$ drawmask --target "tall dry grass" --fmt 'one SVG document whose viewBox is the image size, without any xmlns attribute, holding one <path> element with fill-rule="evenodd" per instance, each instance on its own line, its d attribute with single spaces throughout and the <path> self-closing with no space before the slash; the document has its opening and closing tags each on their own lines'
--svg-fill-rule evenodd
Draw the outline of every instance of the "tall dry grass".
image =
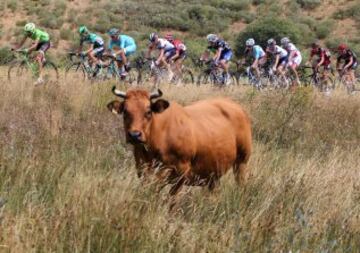
<svg viewBox="0 0 360 253">
<path fill-rule="evenodd" d="M 2 73 L 0 83 L 0 196 L 7 201 L 0 209 L 0 252 L 356 252 L 360 251 L 360 96 L 349 96 L 341 92 L 325 97 L 306 89 L 291 93 L 275 92 L 259 93 L 244 87 L 222 90 L 205 87 L 163 87 L 165 98 L 185 104 L 212 96 L 229 96 L 238 101 L 247 109 L 252 118 L 254 134 L 254 151 L 250 161 L 252 176 L 246 188 L 238 188 L 230 172 L 221 181 L 221 186 L 212 194 L 201 188 L 185 188 L 180 195 L 180 209 L 174 214 L 168 214 L 167 192 L 156 193 L 154 184 L 142 184 L 136 175 L 130 149 L 124 142 L 120 120 L 108 112 L 105 105 L 114 98 L 110 91 L 111 83 L 92 85 L 75 81 L 62 82 L 57 86 L 33 87 L 29 80 L 9 85 Z"/>
</svg>

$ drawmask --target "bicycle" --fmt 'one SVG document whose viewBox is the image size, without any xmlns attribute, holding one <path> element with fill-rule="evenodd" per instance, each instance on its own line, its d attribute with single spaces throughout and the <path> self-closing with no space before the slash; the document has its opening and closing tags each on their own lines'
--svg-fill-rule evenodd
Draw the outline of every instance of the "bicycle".
<svg viewBox="0 0 360 253">
<path fill-rule="evenodd" d="M 30 79 L 36 80 L 39 76 L 39 71 L 38 62 L 34 58 L 34 57 L 29 54 L 27 50 L 15 50 L 14 55 L 15 59 L 9 63 L 8 74 L 8 79 L 10 83 L 15 80 L 19 81 L 19 79 L 29 80 Z M 44 83 L 56 83 L 59 78 L 58 70 L 55 64 L 48 60 L 43 61 L 43 69 L 42 71 Z"/>
<path fill-rule="evenodd" d="M 224 70 L 217 65 L 214 61 L 209 61 L 202 63 L 206 66 L 205 67 L 201 72 L 198 77 L 197 81 L 197 85 L 212 84 L 212 85 L 221 86 L 225 86 L 236 85 L 238 84 L 237 79 L 235 73 L 231 72 L 228 73 L 229 76 L 226 78 L 224 75 Z"/>
<path fill-rule="evenodd" d="M 314 71 L 313 67 L 305 66 L 303 66 L 299 68 L 299 74 L 300 78 L 305 84 L 306 85 L 310 85 L 315 88 L 321 92 L 328 92 L 334 90 L 336 85 L 336 80 L 333 69 L 330 70 L 325 80 L 322 76 L 322 73 L 317 69 Z M 309 75 L 307 70 L 311 70 L 311 72 Z"/>
<path fill-rule="evenodd" d="M 155 59 L 156 58 L 148 58 L 139 57 L 136 61 L 136 67 L 138 70 L 139 75 L 138 82 L 140 84 L 144 84 L 148 82 L 152 82 L 156 87 L 162 82 L 169 82 L 173 84 L 190 84 L 194 83 L 194 79 L 192 71 L 190 69 L 183 65 L 181 71 L 180 75 L 176 75 L 176 71 L 173 71 L 174 74 L 171 80 L 168 71 L 167 67 L 157 65 Z"/>
<path fill-rule="evenodd" d="M 348 94 L 352 94 L 357 91 L 359 91 L 360 90 L 356 89 L 355 85 L 357 81 L 355 78 L 355 81 L 351 81 L 350 72 L 342 69 L 338 69 L 339 73 L 339 80 L 341 84 L 345 87 Z"/>
</svg>

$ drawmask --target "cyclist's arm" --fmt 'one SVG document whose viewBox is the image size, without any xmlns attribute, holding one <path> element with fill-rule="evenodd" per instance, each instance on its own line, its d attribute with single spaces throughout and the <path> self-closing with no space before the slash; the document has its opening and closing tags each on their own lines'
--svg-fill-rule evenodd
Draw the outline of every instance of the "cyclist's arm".
<svg viewBox="0 0 360 253">
<path fill-rule="evenodd" d="M 20 43 L 16 46 L 13 48 L 16 50 L 22 47 L 25 42 L 27 39 L 27 38 L 28 37 L 24 36 Z"/>
<path fill-rule="evenodd" d="M 323 64 L 325 60 L 325 57 L 322 53 L 321 58 L 319 62 L 316 66 L 318 68 Z"/>
<path fill-rule="evenodd" d="M 35 40 L 35 41 L 32 46 L 28 48 L 29 53 L 30 52 L 36 49 L 39 44 L 39 39 Z"/>
<path fill-rule="evenodd" d="M 213 58 L 213 59 L 216 63 L 219 59 L 221 55 L 222 49 L 223 48 L 219 48 L 216 52 Z"/>
<path fill-rule="evenodd" d="M 164 55 L 164 51 L 165 51 L 163 47 L 161 50 L 160 48 L 160 52 L 157 61 L 156 59 L 156 64 L 159 64 Z"/>
<path fill-rule="evenodd" d="M 274 63 L 273 67 L 274 69 L 277 65 L 278 66 L 279 61 L 280 59 L 280 55 L 278 54 L 276 54 L 275 59 L 275 63 Z"/>
<path fill-rule="evenodd" d="M 344 69 L 348 69 L 352 66 L 354 61 L 354 56 L 353 58 L 351 55 L 350 60 L 348 64 L 344 66 Z"/>
<path fill-rule="evenodd" d="M 148 48 L 147 52 L 145 54 L 145 58 L 150 58 L 151 54 L 152 50 L 153 52 L 154 46 L 150 45 Z"/>
<path fill-rule="evenodd" d="M 92 52 L 94 48 L 94 44 L 91 44 L 90 48 L 83 53 L 88 54 Z"/>
</svg>

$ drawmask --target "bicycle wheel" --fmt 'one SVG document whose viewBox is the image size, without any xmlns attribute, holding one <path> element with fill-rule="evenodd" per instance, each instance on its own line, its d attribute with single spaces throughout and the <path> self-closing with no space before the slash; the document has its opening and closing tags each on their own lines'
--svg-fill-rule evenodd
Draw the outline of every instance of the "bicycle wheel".
<svg viewBox="0 0 360 253">
<path fill-rule="evenodd" d="M 8 73 L 8 81 L 11 82 L 17 81 L 20 82 L 25 82 L 30 80 L 34 80 L 36 77 L 37 73 L 31 71 L 29 67 L 25 61 L 21 61 L 15 60 L 9 64 Z"/>
<path fill-rule="evenodd" d="M 51 62 L 47 61 L 46 61 L 43 67 L 43 79 L 45 83 L 46 84 L 50 84 L 57 83 L 59 78 L 58 70 L 55 64 Z"/>
<path fill-rule="evenodd" d="M 68 80 L 73 80 L 84 81 L 86 77 L 86 72 L 84 66 L 79 62 L 77 63 L 71 63 L 65 70 L 65 78 Z"/>
<path fill-rule="evenodd" d="M 192 71 L 190 69 L 184 68 L 182 71 L 181 75 L 177 80 L 178 83 L 181 84 L 185 85 L 189 84 L 193 84 L 194 82 L 194 77 Z"/>
<path fill-rule="evenodd" d="M 205 72 L 202 73 L 198 76 L 196 84 L 200 86 L 201 85 L 211 84 L 212 82 L 211 78 L 209 73 Z"/>
</svg>

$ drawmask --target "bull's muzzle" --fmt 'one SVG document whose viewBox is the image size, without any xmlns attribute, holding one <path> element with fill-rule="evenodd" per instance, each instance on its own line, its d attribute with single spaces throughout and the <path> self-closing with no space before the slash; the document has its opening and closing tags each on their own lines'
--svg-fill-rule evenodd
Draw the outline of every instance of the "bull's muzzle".
<svg viewBox="0 0 360 253">
<path fill-rule="evenodd" d="M 128 135 L 131 142 L 137 143 L 141 143 L 143 142 L 141 138 L 142 137 L 142 133 L 139 131 L 128 131 Z"/>
</svg>

